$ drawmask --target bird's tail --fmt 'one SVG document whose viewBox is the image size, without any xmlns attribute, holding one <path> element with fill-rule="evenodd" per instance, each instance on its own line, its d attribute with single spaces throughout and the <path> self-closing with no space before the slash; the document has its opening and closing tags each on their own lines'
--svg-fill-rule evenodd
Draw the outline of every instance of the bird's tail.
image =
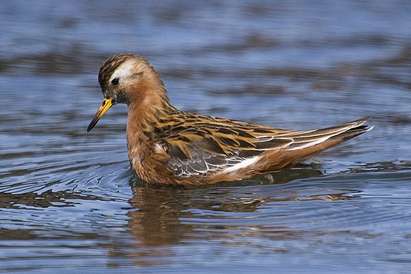
<svg viewBox="0 0 411 274">
<path fill-rule="evenodd" d="M 374 127 L 367 125 L 368 121 L 366 117 L 365 118 L 350 122 L 337 126 L 321 129 L 309 131 L 298 132 L 292 135 L 293 141 L 282 153 L 282 167 L 299 161 L 307 157 L 322 151 L 350 139 L 362 134 L 372 129 Z"/>
</svg>

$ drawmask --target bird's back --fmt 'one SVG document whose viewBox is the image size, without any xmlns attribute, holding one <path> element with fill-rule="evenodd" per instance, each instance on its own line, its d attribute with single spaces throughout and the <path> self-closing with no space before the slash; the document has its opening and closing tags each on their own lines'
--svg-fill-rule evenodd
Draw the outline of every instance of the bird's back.
<svg viewBox="0 0 411 274">
<path fill-rule="evenodd" d="M 363 133 L 370 129 L 365 118 L 338 126 L 323 129 L 304 131 L 298 131 L 279 129 L 245 122 L 181 112 L 172 119 L 165 121 L 163 129 L 158 129 L 158 141 L 168 154 L 167 167 L 176 179 L 182 182 L 214 183 L 220 181 L 229 181 L 243 179 L 255 175 L 277 170 L 292 164 L 312 155 Z"/>
</svg>

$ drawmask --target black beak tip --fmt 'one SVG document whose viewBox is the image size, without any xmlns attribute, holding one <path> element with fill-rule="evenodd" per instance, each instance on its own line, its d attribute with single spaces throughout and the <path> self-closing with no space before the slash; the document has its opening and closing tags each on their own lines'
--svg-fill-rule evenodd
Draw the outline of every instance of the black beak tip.
<svg viewBox="0 0 411 274">
<path fill-rule="evenodd" d="M 97 123 L 93 120 L 88 126 L 87 129 L 87 133 L 91 131 L 94 127 L 96 124 Z"/>
</svg>

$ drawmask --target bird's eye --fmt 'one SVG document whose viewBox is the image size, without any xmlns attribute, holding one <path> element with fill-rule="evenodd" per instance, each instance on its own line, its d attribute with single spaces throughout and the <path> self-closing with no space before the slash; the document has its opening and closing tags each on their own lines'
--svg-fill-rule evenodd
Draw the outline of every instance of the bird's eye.
<svg viewBox="0 0 411 274">
<path fill-rule="evenodd" d="M 118 85 L 119 81 L 119 78 L 115 78 L 111 80 L 111 84 L 114 85 Z"/>
</svg>

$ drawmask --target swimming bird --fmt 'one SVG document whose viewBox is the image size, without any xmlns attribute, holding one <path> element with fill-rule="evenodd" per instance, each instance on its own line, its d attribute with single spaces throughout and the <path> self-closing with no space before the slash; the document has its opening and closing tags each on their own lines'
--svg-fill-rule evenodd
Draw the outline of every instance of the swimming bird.
<svg viewBox="0 0 411 274">
<path fill-rule="evenodd" d="M 150 184 L 167 184 L 200 185 L 242 180 L 256 175 L 273 172 L 298 162 L 310 156 L 368 131 L 367 119 L 361 119 L 332 127 L 320 129 L 299 131 L 274 128 L 268 126 L 182 111 L 174 107 L 167 96 L 166 89 L 157 72 L 145 58 L 132 54 L 118 54 L 107 59 L 100 68 L 98 79 L 104 96 L 104 100 L 87 129 L 88 132 L 94 127 L 102 116 L 114 105 L 119 103 L 128 104 L 127 134 L 128 154 L 131 166 L 141 180 Z"/>
</svg>

